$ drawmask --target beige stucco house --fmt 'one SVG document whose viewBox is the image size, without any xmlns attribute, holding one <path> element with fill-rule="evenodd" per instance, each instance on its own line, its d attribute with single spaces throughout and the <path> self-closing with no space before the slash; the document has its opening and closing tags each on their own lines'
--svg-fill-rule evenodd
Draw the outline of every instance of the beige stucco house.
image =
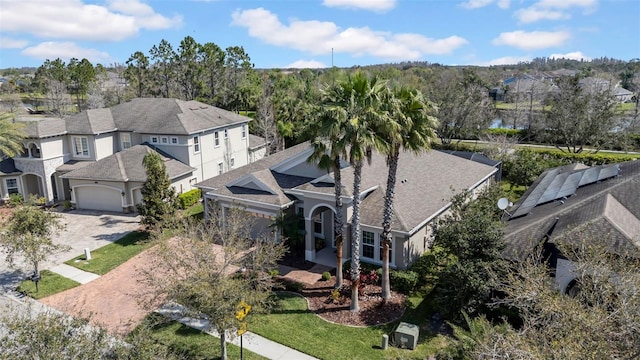
<svg viewBox="0 0 640 360">
<path fill-rule="evenodd" d="M 282 213 L 298 214 L 300 221 L 300 229 L 305 235 L 305 260 L 331 265 L 335 263 L 335 250 L 333 217 L 335 213 L 334 184 L 332 174 L 307 161 L 312 152 L 311 146 L 306 142 L 195 185 L 203 191 L 206 209 L 212 202 L 222 206 L 223 210 L 232 207 L 241 207 L 255 216 L 254 235 L 266 232 L 277 238 L 279 233 L 272 225 L 276 217 Z M 400 156 L 392 230 L 393 234 L 390 262 L 393 268 L 405 269 L 430 246 L 431 239 L 429 224 L 448 210 L 454 191 L 470 190 L 475 192 L 491 183 L 498 168 L 438 151 L 430 151 L 418 155 L 403 152 Z M 381 265 L 380 239 L 383 203 L 387 172 L 385 158 L 375 152 L 371 162 L 363 167 L 362 182 L 362 240 L 360 252 L 362 261 Z M 341 171 L 343 184 L 344 222 L 348 223 L 352 214 L 352 197 L 353 175 L 351 167 L 347 162 L 343 162 Z M 347 225 L 344 246 L 345 259 L 350 256 L 349 229 Z"/>
<path fill-rule="evenodd" d="M 162 155 L 175 188 L 179 192 L 189 191 L 196 182 L 216 176 L 260 158 L 264 155 L 264 146 L 260 146 L 259 138 L 250 139 L 248 128 L 250 118 L 196 101 L 158 98 L 139 98 L 110 108 L 88 110 L 63 118 L 18 118 L 25 123 L 28 136 L 24 141 L 24 152 L 12 159 L 5 159 L 0 165 L 0 189 L 3 200 L 13 193 L 19 193 L 26 197 L 31 194 L 42 196 L 50 203 L 67 199 L 78 208 L 107 211 L 132 211 L 141 200 L 140 189 L 147 176 L 141 163 L 144 155 L 153 150 Z"/>
</svg>

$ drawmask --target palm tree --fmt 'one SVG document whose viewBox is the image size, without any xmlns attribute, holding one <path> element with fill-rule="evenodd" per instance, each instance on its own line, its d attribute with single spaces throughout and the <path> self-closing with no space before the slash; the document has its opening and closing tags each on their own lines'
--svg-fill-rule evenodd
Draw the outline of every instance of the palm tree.
<svg viewBox="0 0 640 360">
<path fill-rule="evenodd" d="M 370 78 L 358 71 L 325 91 L 323 104 L 325 109 L 337 123 L 334 127 L 333 138 L 330 138 L 332 148 L 330 154 L 334 163 L 333 168 L 339 168 L 339 158 L 335 155 L 343 154 L 347 157 L 354 171 L 351 228 L 351 265 L 350 274 L 352 283 L 351 311 L 355 312 L 359 310 L 358 296 L 361 234 L 360 229 L 361 178 L 363 161 L 370 160 L 372 149 L 386 150 L 385 142 L 380 138 L 375 130 L 381 128 L 385 125 L 392 125 L 396 123 L 388 121 L 388 113 L 384 108 L 382 100 L 387 90 L 386 84 L 376 77 Z"/>
<path fill-rule="evenodd" d="M 24 131 L 24 125 L 19 123 L 11 122 L 12 117 L 11 113 L 0 115 L 0 155 L 2 158 L 15 156 L 17 153 L 21 153 L 23 149 L 23 145 L 22 140 L 26 137 L 26 133 Z"/>
<path fill-rule="evenodd" d="M 341 157 L 346 157 L 346 148 L 340 147 L 338 141 L 345 124 L 340 121 L 345 119 L 330 108 L 339 102 L 334 95 L 341 93 L 329 87 L 322 91 L 322 100 L 321 107 L 318 111 L 319 115 L 316 121 L 310 124 L 310 133 L 320 137 L 313 140 L 312 142 L 314 150 L 308 161 L 317 161 L 319 167 L 328 171 L 333 171 L 334 185 L 335 207 L 334 221 L 336 252 L 336 277 L 335 288 L 341 288 L 343 281 L 342 262 L 343 256 L 344 230 L 341 171 Z"/>
<path fill-rule="evenodd" d="M 382 245 L 382 258 L 383 262 L 382 273 L 382 296 L 385 301 L 390 299 L 389 260 L 389 251 L 392 239 L 391 230 L 391 224 L 393 212 L 396 178 L 399 156 L 401 149 L 418 153 L 429 148 L 436 135 L 434 130 L 437 125 L 437 119 L 431 115 L 434 105 L 424 99 L 422 93 L 418 90 L 405 87 L 394 88 L 385 104 L 393 120 L 398 126 L 381 129 L 381 135 L 388 144 L 386 154 L 388 173 L 384 202 L 381 241 Z"/>
</svg>

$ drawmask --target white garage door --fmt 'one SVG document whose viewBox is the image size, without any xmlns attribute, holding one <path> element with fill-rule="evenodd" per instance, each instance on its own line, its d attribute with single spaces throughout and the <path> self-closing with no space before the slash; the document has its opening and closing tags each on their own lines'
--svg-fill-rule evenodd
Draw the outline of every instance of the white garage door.
<svg viewBox="0 0 640 360">
<path fill-rule="evenodd" d="M 78 209 L 97 210 L 119 212 L 123 211 L 120 191 L 103 187 L 90 186 L 88 187 L 77 187 L 73 190 L 75 193 L 76 206 Z"/>
</svg>

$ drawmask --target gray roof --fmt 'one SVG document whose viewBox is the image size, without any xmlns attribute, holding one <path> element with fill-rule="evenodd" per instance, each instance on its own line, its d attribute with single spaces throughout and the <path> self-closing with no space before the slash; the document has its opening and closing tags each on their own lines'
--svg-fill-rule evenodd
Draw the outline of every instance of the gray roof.
<svg viewBox="0 0 640 360">
<path fill-rule="evenodd" d="M 507 247 L 505 252 L 507 257 L 515 259 L 527 255 L 547 236 L 551 242 L 561 241 L 566 242 L 577 238 L 569 236 L 577 231 L 584 231 L 589 235 L 586 240 L 599 242 L 613 252 L 629 251 L 633 248 L 635 252 L 640 241 L 640 160 L 620 163 L 620 176 L 583 186 L 577 189 L 575 194 L 562 201 L 554 201 L 536 206 L 530 214 L 509 220 L 504 230 Z"/>
<path fill-rule="evenodd" d="M 255 150 L 257 149 L 265 146 L 265 138 L 256 135 L 250 134 L 249 135 L 249 149 L 251 150 Z"/>
<path fill-rule="evenodd" d="M 25 124 L 25 131 L 28 138 L 43 138 L 67 134 L 66 133 L 66 129 L 65 120 L 58 118 L 53 118 L 31 117 L 25 116 L 16 118 L 16 121 L 21 122 Z"/>
<path fill-rule="evenodd" d="M 67 132 L 71 134 L 99 134 L 118 130 L 116 127 L 110 108 L 102 108 L 100 109 L 91 109 L 69 116 L 65 118 L 66 124 Z"/>
<path fill-rule="evenodd" d="M 61 178 L 91 180 L 128 182 L 129 181 L 142 182 L 146 181 L 147 177 L 145 169 L 142 164 L 144 155 L 156 151 L 147 145 L 137 145 L 130 148 L 107 157 L 80 168 L 74 170 L 61 176 Z M 195 169 L 177 160 L 160 153 L 166 167 L 167 172 L 170 178 L 173 179 L 193 172 Z"/>
<path fill-rule="evenodd" d="M 196 101 L 185 101 L 176 99 L 158 98 L 136 98 L 129 102 L 117 105 L 109 109 L 118 130 L 145 133 L 176 135 L 188 135 L 232 124 L 249 122 L 251 118 Z"/>
<path fill-rule="evenodd" d="M 18 174 L 22 172 L 16 168 L 15 165 L 13 158 L 6 158 L 1 161 L 0 162 L 0 175 L 2 176 L 7 175 Z"/>
<path fill-rule="evenodd" d="M 454 194 L 453 189 L 457 191 L 467 190 L 493 174 L 497 170 L 493 167 L 436 151 L 417 154 L 406 152 L 401 153 L 396 183 L 393 229 L 410 232 L 423 223 L 428 217 L 435 215 L 447 205 Z M 291 202 L 291 197 L 287 196 L 286 190 L 309 191 L 324 193 L 329 195 L 334 193 L 333 184 L 324 182 L 312 182 L 313 178 L 281 174 L 270 169 L 274 165 L 309 149 L 309 143 L 303 143 L 250 164 L 202 182 L 196 185 L 213 194 L 281 206 Z M 382 219 L 383 200 L 387 177 L 387 167 L 385 157 L 375 152 L 370 163 L 364 163 L 362 174 L 362 192 L 374 189 L 363 201 L 361 223 L 379 227 Z M 349 166 L 342 170 L 343 195 L 350 196 L 353 185 L 353 174 Z M 227 185 L 249 175 L 253 176 L 251 185 L 247 187 Z M 266 186 L 271 192 L 260 190 L 260 186 L 253 186 L 257 181 Z"/>
</svg>

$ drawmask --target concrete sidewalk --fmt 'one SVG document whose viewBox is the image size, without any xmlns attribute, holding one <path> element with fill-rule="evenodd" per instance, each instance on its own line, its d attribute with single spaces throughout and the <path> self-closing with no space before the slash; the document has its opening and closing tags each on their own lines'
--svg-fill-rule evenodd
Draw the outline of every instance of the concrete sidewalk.
<svg viewBox="0 0 640 360">
<path fill-rule="evenodd" d="M 318 360 L 313 357 L 250 332 L 246 332 L 243 336 L 243 348 L 270 359 L 277 360 Z M 182 307 L 178 305 L 172 306 L 165 306 L 155 311 L 179 322 L 187 326 L 203 331 L 210 325 L 207 320 L 188 318 L 190 317 L 182 317 Z M 231 340 L 226 341 L 240 347 L 240 337 L 236 336 Z M 219 338 L 219 334 L 215 331 L 204 331 L 208 334 Z"/>
<path fill-rule="evenodd" d="M 100 275 L 84 271 L 74 267 L 62 263 L 51 268 L 49 270 L 60 275 L 75 281 L 81 284 L 85 284 L 94 280 L 100 277 Z"/>
</svg>

